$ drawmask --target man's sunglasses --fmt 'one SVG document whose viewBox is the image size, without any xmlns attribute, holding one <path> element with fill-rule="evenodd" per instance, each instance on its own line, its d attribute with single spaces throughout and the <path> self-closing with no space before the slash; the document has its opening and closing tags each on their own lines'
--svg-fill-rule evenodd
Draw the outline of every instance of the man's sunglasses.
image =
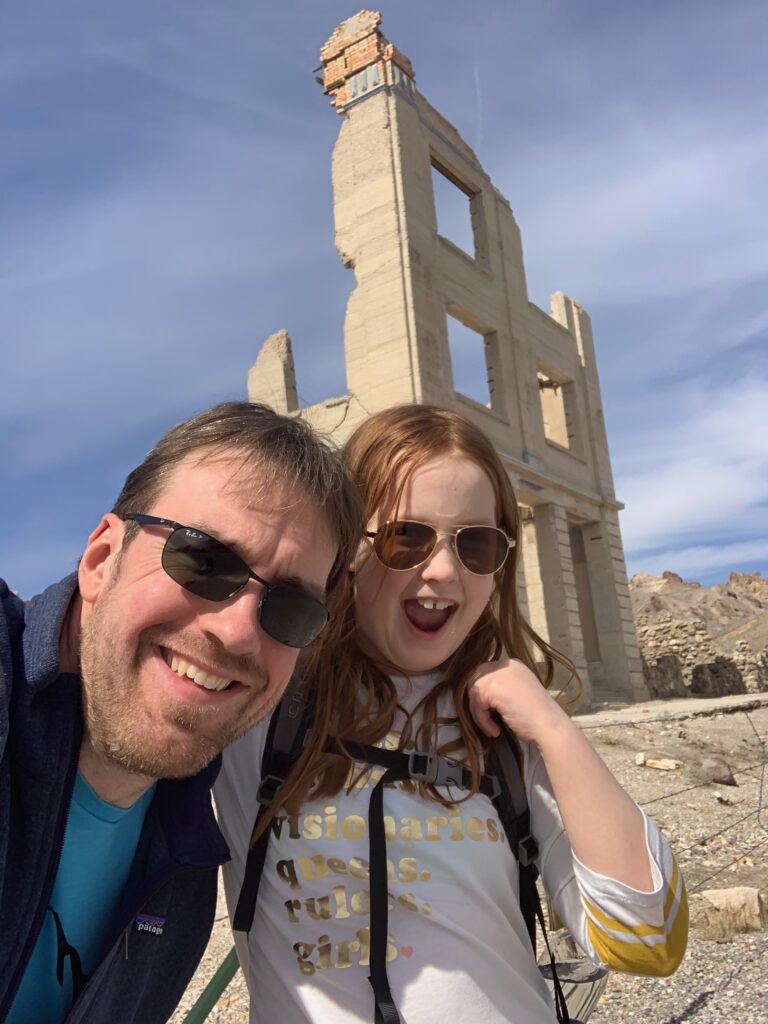
<svg viewBox="0 0 768 1024">
<path fill-rule="evenodd" d="M 123 518 L 143 526 L 162 526 L 171 529 L 162 551 L 161 564 L 166 573 L 179 585 L 196 596 L 215 602 L 226 601 L 242 591 L 251 578 L 264 588 L 259 607 L 259 622 L 265 633 L 282 644 L 294 648 L 304 648 L 316 639 L 329 620 L 329 613 L 324 604 L 299 587 L 266 581 L 251 570 L 237 554 L 213 537 L 203 532 L 160 517 L 129 512 Z"/>
<path fill-rule="evenodd" d="M 405 520 L 386 522 L 375 531 L 366 531 L 365 535 L 373 539 L 373 545 L 377 558 L 387 568 L 398 572 L 416 568 L 429 558 L 441 536 L 451 537 L 453 549 L 461 565 L 470 573 L 481 576 L 494 574 L 501 569 L 505 562 L 510 548 L 516 544 L 501 528 L 489 526 L 465 526 L 453 531 L 438 531 L 428 524 Z"/>
</svg>

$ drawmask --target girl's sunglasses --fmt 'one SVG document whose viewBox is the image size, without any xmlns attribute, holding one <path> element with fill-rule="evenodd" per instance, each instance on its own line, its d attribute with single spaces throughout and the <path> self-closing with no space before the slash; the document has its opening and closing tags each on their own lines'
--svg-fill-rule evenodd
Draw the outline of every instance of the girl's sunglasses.
<svg viewBox="0 0 768 1024">
<path fill-rule="evenodd" d="M 215 602 L 223 602 L 239 593 L 252 578 L 264 588 L 259 607 L 259 623 L 265 633 L 282 644 L 294 648 L 304 648 L 315 640 L 329 620 L 329 612 L 321 602 L 299 587 L 268 582 L 253 572 L 237 554 L 210 535 L 167 519 L 149 515 L 130 513 L 122 517 L 143 526 L 163 526 L 172 530 L 163 547 L 161 562 L 163 569 L 179 585 L 196 596 Z"/>
<path fill-rule="evenodd" d="M 510 548 L 516 544 L 500 528 L 488 526 L 463 526 L 454 531 L 439 531 L 427 524 L 413 521 L 399 520 L 385 523 L 375 531 L 366 531 L 365 535 L 373 539 L 373 547 L 379 561 L 388 569 L 402 571 L 416 568 L 429 558 L 441 536 L 451 537 L 453 549 L 461 565 L 470 573 L 481 576 L 494 574 L 501 569 L 505 562 Z"/>
</svg>

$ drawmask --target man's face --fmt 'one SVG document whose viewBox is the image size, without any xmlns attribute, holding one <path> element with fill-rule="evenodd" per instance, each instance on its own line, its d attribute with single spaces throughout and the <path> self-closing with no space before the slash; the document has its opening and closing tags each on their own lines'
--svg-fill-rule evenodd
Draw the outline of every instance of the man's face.
<svg viewBox="0 0 768 1024">
<path fill-rule="evenodd" d="M 296 664 L 298 652 L 265 635 L 258 622 L 259 604 L 265 589 L 252 579 L 235 597 L 215 603 L 193 595 L 174 582 L 161 567 L 161 551 L 170 531 L 159 526 L 143 527 L 121 554 L 120 547 L 125 524 L 110 513 L 90 539 L 80 567 L 80 591 L 83 601 L 81 660 L 87 737 L 98 755 L 130 771 L 153 777 L 186 777 L 199 771 L 220 751 L 264 716 L 279 700 Z M 223 457 L 201 461 L 199 452 L 180 463 L 154 507 L 131 510 L 163 517 L 207 532 L 234 550 L 253 571 L 266 580 L 294 582 L 321 597 L 338 548 L 324 514 L 299 489 L 276 485 L 254 497 L 253 487 L 242 486 L 247 473 L 239 462 Z M 232 679 L 223 689 L 207 689 L 201 682 L 218 685 Z"/>
</svg>

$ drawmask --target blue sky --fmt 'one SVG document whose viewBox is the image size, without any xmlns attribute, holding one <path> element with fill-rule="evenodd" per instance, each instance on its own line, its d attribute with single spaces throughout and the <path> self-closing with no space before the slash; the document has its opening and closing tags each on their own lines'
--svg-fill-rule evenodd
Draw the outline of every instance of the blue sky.
<svg viewBox="0 0 768 1024">
<path fill-rule="evenodd" d="M 5 11 L 0 50 L 0 223 L 0 574 L 26 596 L 72 569 L 90 529 L 111 505 L 124 477 L 168 426 L 217 400 L 245 396 L 246 374 L 266 336 L 285 326 L 293 338 L 301 398 L 307 404 L 345 392 L 341 326 L 352 279 L 334 253 L 329 157 L 340 124 L 313 78 L 320 45 L 356 5 L 305 0 L 269 4 L 240 0 L 135 0 L 130 3 L 30 0 Z M 562 288 L 585 306 L 593 319 L 609 434 L 630 572 L 670 569 L 711 584 L 732 570 L 768 570 L 768 212 L 768 85 L 764 49 L 768 18 L 763 0 L 652 0 L 634 5 L 595 0 L 395 1 L 383 4 L 383 31 L 413 60 L 419 90 L 460 130 L 511 204 L 522 230 L 530 297 L 547 310 L 549 292 Z"/>
</svg>

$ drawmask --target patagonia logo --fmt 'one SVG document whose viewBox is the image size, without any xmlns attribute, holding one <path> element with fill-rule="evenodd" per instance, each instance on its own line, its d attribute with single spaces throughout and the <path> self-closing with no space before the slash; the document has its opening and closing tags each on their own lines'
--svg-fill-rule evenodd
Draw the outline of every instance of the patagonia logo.
<svg viewBox="0 0 768 1024">
<path fill-rule="evenodd" d="M 136 915 L 135 921 L 138 932 L 148 932 L 155 935 L 162 935 L 165 922 L 165 918 L 140 913 Z"/>
</svg>

